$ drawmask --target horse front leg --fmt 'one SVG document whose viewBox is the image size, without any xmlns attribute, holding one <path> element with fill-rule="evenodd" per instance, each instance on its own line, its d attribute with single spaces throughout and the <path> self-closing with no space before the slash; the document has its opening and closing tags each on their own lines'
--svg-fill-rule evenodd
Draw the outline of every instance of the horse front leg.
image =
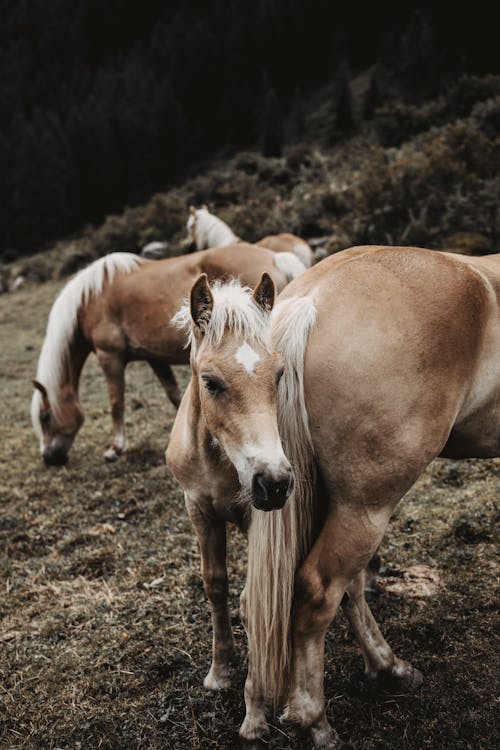
<svg viewBox="0 0 500 750">
<path fill-rule="evenodd" d="M 201 556 L 201 571 L 204 589 L 210 604 L 213 634 L 212 649 L 212 663 L 204 682 L 204 687 L 209 690 L 220 690 L 230 686 L 230 664 L 234 651 L 234 647 L 228 602 L 228 581 L 226 559 L 226 522 L 215 516 L 212 510 L 207 508 L 207 499 L 194 497 L 186 493 L 185 497 L 187 510 L 196 532 Z"/>
<path fill-rule="evenodd" d="M 354 634 L 361 647 L 365 664 L 365 673 L 369 681 L 378 681 L 383 687 L 400 692 L 409 692 L 419 688 L 423 678 L 422 673 L 407 662 L 398 658 L 382 635 L 378 625 L 365 599 L 365 571 L 361 571 L 350 584 L 342 601 L 342 606 Z"/>
<path fill-rule="evenodd" d="M 169 399 L 176 409 L 179 407 L 181 399 L 181 395 L 176 378 L 170 365 L 166 363 L 156 360 L 151 360 L 148 362 L 162 385 Z"/>
<path fill-rule="evenodd" d="M 293 654 L 289 695 L 282 721 L 295 723 L 309 730 L 315 747 L 324 750 L 335 750 L 346 747 L 326 718 L 324 694 L 324 641 L 326 632 L 335 615 L 349 584 L 365 567 L 379 545 L 386 527 L 389 515 L 388 508 L 371 514 L 368 522 L 362 505 L 348 506 L 338 505 L 328 517 L 310 553 L 296 575 L 292 634 L 293 644 Z"/>
<path fill-rule="evenodd" d="M 125 362 L 120 354 L 116 352 L 110 352 L 102 350 L 97 350 L 96 353 L 98 361 L 105 375 L 107 383 L 113 426 L 113 440 L 110 448 L 105 451 L 104 458 L 107 462 L 112 462 L 117 460 L 127 449 L 127 440 L 125 430 L 124 418 Z"/>
</svg>

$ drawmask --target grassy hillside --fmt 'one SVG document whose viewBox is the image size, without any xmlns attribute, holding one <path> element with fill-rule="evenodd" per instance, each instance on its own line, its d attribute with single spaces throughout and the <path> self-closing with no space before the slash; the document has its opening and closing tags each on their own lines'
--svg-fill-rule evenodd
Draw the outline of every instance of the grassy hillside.
<svg viewBox="0 0 500 750">
<path fill-rule="evenodd" d="M 139 251 L 144 243 L 157 239 L 168 241 L 170 254 L 180 253 L 189 204 L 206 203 L 244 239 L 252 242 L 269 233 L 292 231 L 308 239 L 321 237 L 328 253 L 353 245 L 367 243 L 414 244 L 481 254 L 500 251 L 500 76 L 464 77 L 447 87 L 439 96 L 420 105 L 406 103 L 394 93 L 392 103 L 376 108 L 367 120 L 359 114 L 368 87 L 384 75 L 376 68 L 352 80 L 349 91 L 355 135 L 339 140 L 335 85 L 328 85 L 306 100 L 288 121 L 287 147 L 282 158 L 267 158 L 256 152 L 243 152 L 199 166 L 193 176 L 177 188 L 156 195 L 147 204 L 111 216 L 98 228 L 89 227 L 82 236 L 58 244 L 54 249 L 0 268 L 4 290 L 19 273 L 37 281 L 64 276 L 99 256 L 117 250 Z M 330 145 L 334 134 L 336 146 Z"/>
<path fill-rule="evenodd" d="M 242 691 L 245 672 L 245 639 L 238 613 L 238 596 L 244 582 L 245 546 L 240 534 L 230 535 L 230 602 L 238 649 L 234 687 L 217 696 L 206 694 L 201 684 L 210 662 L 211 633 L 209 613 L 199 576 L 199 556 L 180 491 L 166 470 L 163 455 L 174 413 L 147 367 L 139 362 L 128 369 L 127 420 L 131 448 L 126 458 L 111 466 L 101 460 L 111 429 L 104 380 L 92 358 L 84 369 L 81 396 L 87 418 L 65 468 L 44 469 L 29 421 L 31 383 L 49 309 L 62 282 L 51 281 L 0 297 L 2 418 L 0 426 L 0 574 L 3 590 L 0 607 L 0 748 L 7 750 L 94 750 L 233 750 L 243 713 Z M 424 685 L 415 696 L 386 695 L 370 691 L 361 677 L 362 661 L 341 614 L 327 636 L 326 691 L 328 710 L 343 738 L 352 738 L 362 750 L 415 750 L 443 748 L 486 750 L 495 747 L 494 685 L 498 654 L 495 645 L 497 571 L 494 534 L 500 488 L 500 460 L 455 462 L 435 461 L 398 509 L 382 549 L 385 570 L 373 610 L 394 649 L 425 672 Z M 275 728 L 267 748 L 305 748 L 302 739 Z M 187 368 L 178 368 L 182 384 L 187 383 Z"/>
</svg>

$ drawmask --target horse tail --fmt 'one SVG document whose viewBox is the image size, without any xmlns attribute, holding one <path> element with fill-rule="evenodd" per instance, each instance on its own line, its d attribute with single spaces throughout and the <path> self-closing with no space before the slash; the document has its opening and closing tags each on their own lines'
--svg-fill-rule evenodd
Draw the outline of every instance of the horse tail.
<svg viewBox="0 0 500 750">
<path fill-rule="evenodd" d="M 293 248 L 293 252 L 303 264 L 306 268 L 310 268 L 312 265 L 314 257 L 313 252 L 310 246 L 304 241 L 300 240 L 295 243 Z"/>
<path fill-rule="evenodd" d="M 280 252 L 275 253 L 274 262 L 275 266 L 283 273 L 286 279 L 287 284 L 305 272 L 307 269 L 301 260 L 292 252 Z"/>
<path fill-rule="evenodd" d="M 310 548 L 312 536 L 314 471 L 313 449 L 304 396 L 304 359 L 308 339 L 316 320 L 316 307 L 310 297 L 294 298 L 281 301 L 273 313 L 272 334 L 274 348 L 282 354 L 285 368 L 278 392 L 278 421 L 284 450 L 293 467 L 295 481 L 294 490 L 283 509 L 272 512 L 252 511 L 249 533 L 248 567 L 246 591 L 247 599 L 247 625 L 250 659 L 254 676 L 268 701 L 276 708 L 284 698 L 291 668 L 291 619 L 295 573 Z"/>
</svg>

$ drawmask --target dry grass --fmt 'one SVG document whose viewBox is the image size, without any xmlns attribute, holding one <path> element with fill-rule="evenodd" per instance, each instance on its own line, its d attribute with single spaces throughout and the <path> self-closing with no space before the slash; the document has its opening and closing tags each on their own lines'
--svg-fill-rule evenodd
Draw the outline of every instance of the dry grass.
<svg viewBox="0 0 500 750">
<path fill-rule="evenodd" d="M 81 398 L 87 417 L 66 469 L 46 470 L 42 465 L 28 419 L 31 385 L 48 311 L 60 283 L 52 282 L 0 297 L 2 418 L 0 429 L 1 556 L 0 687 L 0 747 L 6 750 L 35 748 L 151 750 L 205 748 L 229 750 L 237 746 L 236 732 L 243 715 L 242 689 L 245 666 L 245 639 L 238 616 L 238 596 L 244 577 L 245 545 L 239 534 L 233 534 L 230 552 L 231 606 L 239 655 L 235 663 L 235 687 L 217 696 L 205 694 L 201 683 L 209 663 L 211 637 L 208 608 L 198 575 L 199 555 L 180 492 L 163 465 L 163 452 L 174 413 L 146 365 L 133 365 L 128 373 L 128 425 L 131 448 L 127 459 L 109 466 L 100 459 L 111 430 L 103 379 L 92 360 L 84 370 Z M 325 688 L 329 713 L 343 737 L 351 737 L 363 750 L 441 748 L 489 750 L 497 745 L 494 706 L 498 659 L 494 631 L 496 613 L 494 595 L 498 578 L 494 542 L 500 484 L 500 461 L 462 462 L 435 461 L 398 510 L 383 548 L 385 590 L 372 605 L 394 649 L 425 672 L 425 683 L 418 694 L 407 696 L 372 693 L 362 681 L 360 656 L 341 615 L 328 634 Z M 416 564 L 429 566 L 440 583 L 429 596 L 404 594 L 404 570 Z M 275 730 L 267 748 L 307 748 L 302 738 Z"/>
</svg>

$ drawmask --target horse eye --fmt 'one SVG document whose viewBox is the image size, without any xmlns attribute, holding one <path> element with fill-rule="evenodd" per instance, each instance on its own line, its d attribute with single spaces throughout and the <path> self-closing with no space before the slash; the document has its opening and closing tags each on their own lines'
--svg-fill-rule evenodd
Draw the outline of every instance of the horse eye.
<svg viewBox="0 0 500 750">
<path fill-rule="evenodd" d="M 48 411 L 46 412 L 40 416 L 40 422 L 43 424 L 47 425 L 50 421 L 51 416 L 50 411 Z"/>
<path fill-rule="evenodd" d="M 224 383 L 220 380 L 216 378 L 209 376 L 202 376 L 203 383 L 205 388 L 211 396 L 216 396 L 220 395 L 226 389 Z"/>
</svg>

